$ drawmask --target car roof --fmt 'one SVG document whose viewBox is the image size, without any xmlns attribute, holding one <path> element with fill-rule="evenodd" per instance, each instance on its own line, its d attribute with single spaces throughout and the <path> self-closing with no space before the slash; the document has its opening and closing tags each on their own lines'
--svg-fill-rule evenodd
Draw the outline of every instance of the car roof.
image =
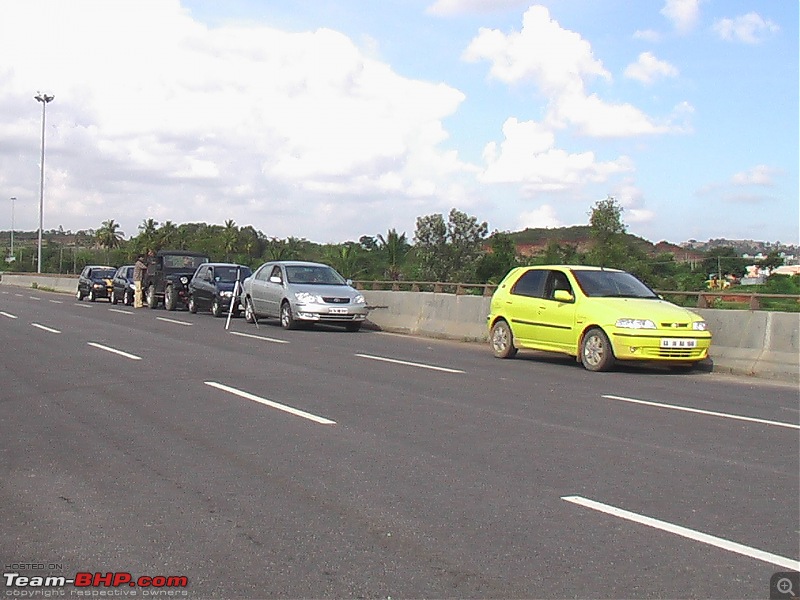
<svg viewBox="0 0 800 600">
<path fill-rule="evenodd" d="M 518 268 L 527 269 L 546 270 L 553 269 L 557 269 L 575 271 L 591 271 L 622 272 L 626 272 L 619 269 L 604 267 L 585 265 L 530 265 Z"/>
<path fill-rule="evenodd" d="M 250 268 L 249 266 L 242 264 L 235 263 L 217 262 L 209 262 L 204 264 L 200 266 L 210 266 L 217 267 L 221 266 L 226 267 L 241 267 Z"/>
<path fill-rule="evenodd" d="M 116 269 L 117 267 L 106 265 L 86 265 L 85 268 L 96 269 Z"/>
<path fill-rule="evenodd" d="M 288 260 L 279 260 L 277 261 L 270 261 L 264 264 L 287 266 L 313 266 L 333 268 L 329 265 L 322 263 L 308 261 Z"/>
</svg>

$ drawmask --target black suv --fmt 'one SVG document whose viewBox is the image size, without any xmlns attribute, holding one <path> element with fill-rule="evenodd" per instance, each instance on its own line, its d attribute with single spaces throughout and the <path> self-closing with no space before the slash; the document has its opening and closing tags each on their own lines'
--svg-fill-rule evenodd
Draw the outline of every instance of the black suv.
<svg viewBox="0 0 800 600">
<path fill-rule="evenodd" d="M 209 258 L 201 253 L 179 250 L 162 250 L 149 260 L 148 267 L 143 279 L 143 290 L 148 308 L 157 308 L 162 300 L 166 309 L 171 311 L 176 309 L 179 303 L 185 306 L 188 301 L 188 284 L 197 268 L 202 264 L 209 262 Z"/>
<path fill-rule="evenodd" d="M 112 280 L 116 271 L 115 267 L 96 265 L 88 265 L 82 271 L 79 277 L 77 292 L 76 297 L 79 301 L 86 297 L 93 302 L 99 298 L 106 298 L 111 299 L 112 291 Z"/>
<path fill-rule="evenodd" d="M 242 281 L 252 274 L 251 269 L 244 265 L 229 263 L 209 263 L 200 266 L 189 283 L 189 300 L 188 307 L 190 312 L 195 313 L 199 310 L 210 310 L 216 318 L 231 310 L 231 304 L 233 301 L 233 314 L 238 316 L 242 308 L 239 304 L 239 293 L 242 289 Z M 234 294 L 237 278 L 239 283 L 236 296 Z"/>
</svg>

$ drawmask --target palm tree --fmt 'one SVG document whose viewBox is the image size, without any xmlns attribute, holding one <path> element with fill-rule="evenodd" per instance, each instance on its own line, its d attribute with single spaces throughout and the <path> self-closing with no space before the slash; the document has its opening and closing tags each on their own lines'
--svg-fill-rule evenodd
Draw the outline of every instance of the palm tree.
<svg viewBox="0 0 800 600">
<path fill-rule="evenodd" d="M 172 222 L 168 220 L 158 229 L 157 236 L 157 242 L 160 249 L 176 243 L 178 235 L 178 229 Z"/>
<path fill-rule="evenodd" d="M 114 249 L 119 247 L 124 236 L 124 233 L 119 230 L 120 225 L 112 219 L 103 222 L 100 227 L 95 233 L 95 237 L 98 244 L 108 250 Z"/>
<path fill-rule="evenodd" d="M 141 251 L 146 252 L 150 250 L 154 250 L 156 245 L 158 230 L 158 222 L 151 218 L 149 218 L 144 220 L 138 228 L 139 230 L 139 234 L 137 238 L 137 245 Z"/>
<path fill-rule="evenodd" d="M 236 250 L 238 243 L 239 232 L 238 228 L 233 220 L 227 220 L 224 225 L 224 229 L 222 234 L 223 246 L 227 261 L 230 261 L 230 255 Z"/>
<path fill-rule="evenodd" d="M 388 231 L 385 238 L 380 234 L 377 235 L 378 248 L 385 256 L 388 266 L 386 270 L 386 275 L 389 280 L 398 280 L 401 274 L 400 267 L 409 251 L 410 247 L 405 233 L 400 234 L 393 228 Z"/>
</svg>

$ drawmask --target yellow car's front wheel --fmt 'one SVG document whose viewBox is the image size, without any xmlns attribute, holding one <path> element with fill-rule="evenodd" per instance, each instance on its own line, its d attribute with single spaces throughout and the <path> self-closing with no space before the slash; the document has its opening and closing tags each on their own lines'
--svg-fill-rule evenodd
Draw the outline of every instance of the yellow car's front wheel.
<svg viewBox="0 0 800 600">
<path fill-rule="evenodd" d="M 610 342 L 606 334 L 600 328 L 591 328 L 584 336 L 581 344 L 580 353 L 581 362 L 586 369 L 592 371 L 605 371 L 609 369 L 613 366 L 615 359 Z"/>
<path fill-rule="evenodd" d="M 490 338 L 493 351 L 495 356 L 499 358 L 511 358 L 517 353 L 517 349 L 514 345 L 513 340 L 513 334 L 507 322 L 503 320 L 499 320 L 492 327 Z"/>
</svg>

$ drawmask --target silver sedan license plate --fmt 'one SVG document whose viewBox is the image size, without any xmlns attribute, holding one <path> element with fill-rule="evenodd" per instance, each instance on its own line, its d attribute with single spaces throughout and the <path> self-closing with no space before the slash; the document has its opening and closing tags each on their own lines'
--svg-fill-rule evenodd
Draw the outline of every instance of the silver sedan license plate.
<svg viewBox="0 0 800 600">
<path fill-rule="evenodd" d="M 345 308 L 329 308 L 329 313 L 332 314 L 347 314 L 348 310 Z"/>
</svg>

